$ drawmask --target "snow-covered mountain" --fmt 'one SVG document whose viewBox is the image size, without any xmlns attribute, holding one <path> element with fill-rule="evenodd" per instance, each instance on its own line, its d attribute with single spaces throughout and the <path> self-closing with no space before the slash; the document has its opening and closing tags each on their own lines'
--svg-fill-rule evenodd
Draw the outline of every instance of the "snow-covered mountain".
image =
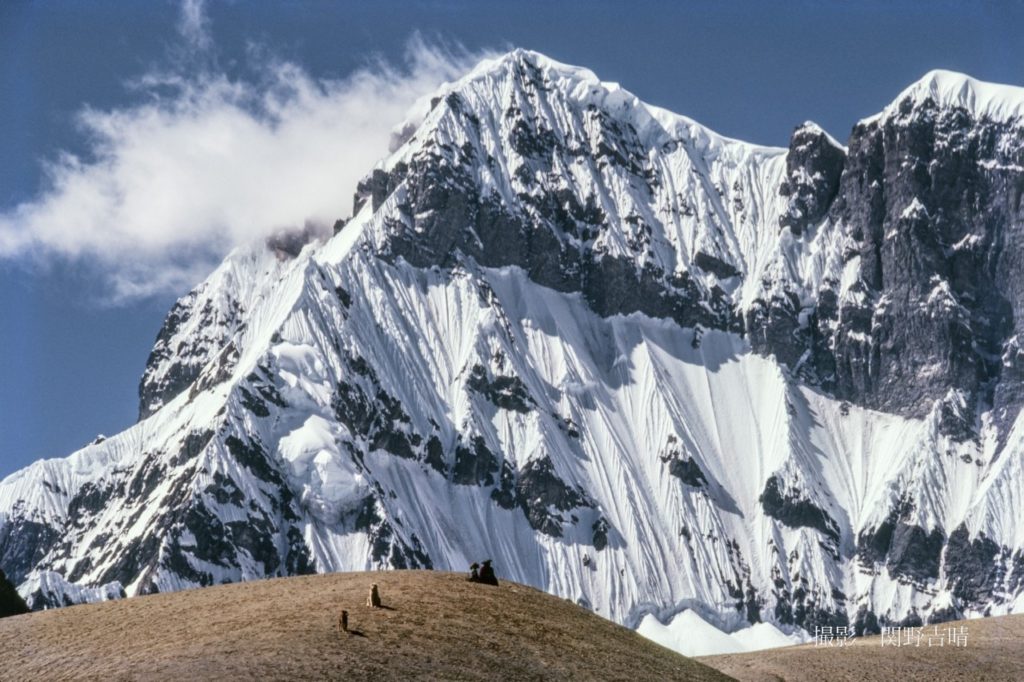
<svg viewBox="0 0 1024 682">
<path fill-rule="evenodd" d="M 789 149 L 761 147 L 722 137 L 692 120 L 654 107 L 585 71 L 518 49 L 445 86 L 402 127 L 389 154 L 358 188 L 353 216 L 325 236 L 303 231 L 237 251 L 170 311 L 140 385 L 140 422 L 65 459 L 38 462 L 0 482 L 0 565 L 34 607 L 316 571 L 419 567 L 464 570 L 473 559 L 493 558 L 500 574 L 578 601 L 633 628 L 650 613 L 664 622 L 687 608 L 727 631 L 763 620 L 785 628 L 851 624 L 866 632 L 890 624 L 1024 611 L 1024 422 L 1024 359 L 1018 338 L 1024 311 L 1024 89 L 982 83 L 952 72 L 930 72 L 877 116 L 857 123 L 845 148 L 812 122 L 796 128 Z"/>
</svg>

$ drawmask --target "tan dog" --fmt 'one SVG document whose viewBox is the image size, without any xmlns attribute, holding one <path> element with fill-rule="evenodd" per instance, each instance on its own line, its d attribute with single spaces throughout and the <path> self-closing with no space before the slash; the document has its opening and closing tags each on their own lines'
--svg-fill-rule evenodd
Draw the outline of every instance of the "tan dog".
<svg viewBox="0 0 1024 682">
<path fill-rule="evenodd" d="M 377 584 L 372 584 L 367 600 L 366 605 L 373 608 L 377 608 L 381 607 L 381 600 Z"/>
</svg>

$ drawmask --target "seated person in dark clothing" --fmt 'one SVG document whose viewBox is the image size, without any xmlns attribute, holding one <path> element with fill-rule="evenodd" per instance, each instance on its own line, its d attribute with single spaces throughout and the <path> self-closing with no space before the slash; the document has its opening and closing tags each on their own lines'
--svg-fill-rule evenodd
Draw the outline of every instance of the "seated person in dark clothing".
<svg viewBox="0 0 1024 682">
<path fill-rule="evenodd" d="M 492 561 L 490 560 L 486 560 L 482 562 L 482 567 L 480 568 L 479 579 L 481 583 L 497 586 L 498 582 L 494 571 L 491 565 Z"/>
<path fill-rule="evenodd" d="M 471 582 L 480 582 L 480 577 L 478 572 L 479 564 L 475 562 L 470 566 L 471 573 L 468 579 Z"/>
</svg>

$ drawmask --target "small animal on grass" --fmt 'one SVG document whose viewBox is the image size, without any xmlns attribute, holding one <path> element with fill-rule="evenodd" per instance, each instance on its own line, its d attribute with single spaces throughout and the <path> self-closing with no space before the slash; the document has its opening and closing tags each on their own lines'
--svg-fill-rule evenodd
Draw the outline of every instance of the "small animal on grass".
<svg viewBox="0 0 1024 682">
<path fill-rule="evenodd" d="M 339 633 L 340 634 L 349 632 L 348 627 L 348 610 L 341 610 L 338 619 L 337 625 Z"/>
<path fill-rule="evenodd" d="M 366 605 L 373 608 L 377 608 L 381 607 L 381 600 L 377 584 L 373 583 L 371 586 L 367 600 Z"/>
</svg>

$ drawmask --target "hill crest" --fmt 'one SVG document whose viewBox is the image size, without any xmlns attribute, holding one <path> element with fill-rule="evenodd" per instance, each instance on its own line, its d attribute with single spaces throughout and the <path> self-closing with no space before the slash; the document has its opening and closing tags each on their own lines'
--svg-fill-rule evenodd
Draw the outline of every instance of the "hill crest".
<svg viewBox="0 0 1024 682">
<path fill-rule="evenodd" d="M 344 675 L 346 679 L 602 679 L 723 680 L 728 678 L 701 664 L 682 657 L 572 603 L 519 584 L 503 581 L 497 588 L 468 582 L 460 574 L 428 571 L 391 571 L 342 573 L 263 580 L 69 607 L 0 620 L 0 671 L 14 679 L 102 678 L 191 679 L 326 679 Z M 375 610 L 365 605 L 368 588 L 378 583 L 383 607 Z M 342 608 L 349 611 L 349 634 L 339 633 L 336 622 Z"/>
</svg>

